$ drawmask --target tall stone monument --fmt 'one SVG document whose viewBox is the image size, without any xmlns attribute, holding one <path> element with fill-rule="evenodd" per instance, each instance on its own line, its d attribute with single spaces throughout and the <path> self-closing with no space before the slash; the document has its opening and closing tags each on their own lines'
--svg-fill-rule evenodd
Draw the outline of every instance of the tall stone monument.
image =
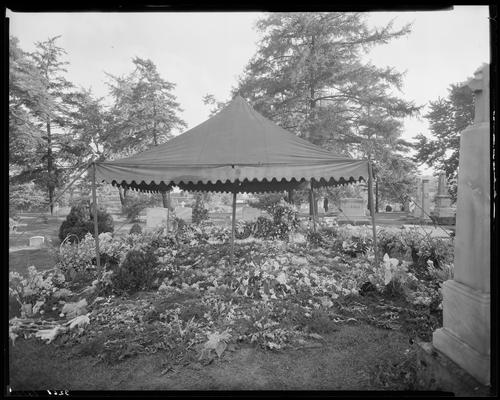
<svg viewBox="0 0 500 400">
<path fill-rule="evenodd" d="M 431 200 L 429 190 L 429 185 L 430 181 L 428 177 L 422 177 L 418 182 L 416 197 L 415 202 L 415 206 L 413 209 L 413 217 L 417 218 L 421 222 L 431 222 L 430 213 L 430 208 Z"/>
<path fill-rule="evenodd" d="M 456 223 L 454 278 L 443 283 L 443 328 L 436 330 L 433 335 L 433 346 L 457 364 L 484 385 L 490 385 L 490 156 L 489 65 L 485 64 L 475 72 L 475 76 L 466 84 L 475 92 L 475 122 L 461 133 L 459 160 L 458 193 Z"/>
<path fill-rule="evenodd" d="M 433 214 L 439 224 L 451 225 L 455 224 L 455 209 L 451 207 L 451 197 L 448 192 L 445 172 L 441 172 L 439 175 L 437 196 L 436 194 L 435 199 L 435 208 Z"/>
</svg>

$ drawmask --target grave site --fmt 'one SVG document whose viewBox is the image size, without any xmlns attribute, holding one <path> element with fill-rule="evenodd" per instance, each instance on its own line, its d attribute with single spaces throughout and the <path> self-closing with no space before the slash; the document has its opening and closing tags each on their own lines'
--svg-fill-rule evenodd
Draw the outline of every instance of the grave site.
<svg viewBox="0 0 500 400">
<path fill-rule="evenodd" d="M 490 211 L 490 64 L 484 64 L 454 90 L 469 92 L 470 119 L 458 134 L 456 180 L 447 171 L 409 176 L 410 164 L 399 154 L 385 165 L 392 139 L 378 147 L 370 129 L 386 129 L 380 113 L 366 124 L 366 139 L 341 139 L 332 146 L 287 128 L 287 119 L 274 121 L 266 103 L 240 89 L 220 105 L 208 96 L 207 103 L 217 107 L 206 120 L 189 129 L 168 113 L 157 116 L 170 88 L 163 79 L 151 86 L 161 93 L 140 98 L 148 79 L 159 79 L 153 62 L 137 58 L 131 80 L 114 77 L 113 95 L 126 112 L 108 120 L 106 145 L 123 146 L 115 153 L 99 149 L 100 124 L 89 153 L 59 186 L 48 183 L 47 197 L 34 184 L 10 195 L 12 212 L 9 221 L 9 258 L 7 392 L 12 393 L 79 395 L 86 391 L 257 390 L 322 390 L 365 394 L 376 391 L 483 397 L 496 395 L 495 370 L 491 368 L 490 277 L 491 216 Z M 138 135 L 124 136 L 138 127 L 150 107 L 154 112 L 151 144 L 143 145 Z M 15 43 L 11 44 L 12 77 L 27 62 Z M 175 121 L 181 133 L 159 141 L 161 130 Z M 327 18 L 331 14 L 344 19 L 345 13 L 298 13 L 299 18 Z M 100 107 L 82 94 L 78 99 L 93 111 Z M 345 140 L 359 150 L 350 153 L 340 146 Z M 74 122 L 74 130 L 91 123 L 95 119 Z M 133 90 L 132 80 L 144 73 Z M 28 207 L 27 195 L 37 206 Z"/>
</svg>

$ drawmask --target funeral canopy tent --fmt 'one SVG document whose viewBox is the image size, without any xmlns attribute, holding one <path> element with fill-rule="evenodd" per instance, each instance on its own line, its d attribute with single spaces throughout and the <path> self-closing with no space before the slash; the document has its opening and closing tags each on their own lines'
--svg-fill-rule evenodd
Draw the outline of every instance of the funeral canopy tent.
<svg viewBox="0 0 500 400">
<path fill-rule="evenodd" d="M 278 191 L 297 188 L 301 182 L 310 181 L 315 187 L 335 185 L 358 181 L 368 177 L 368 164 L 366 160 L 357 160 L 334 154 L 292 134 L 258 113 L 241 96 L 236 96 L 225 108 L 208 120 L 167 142 L 135 155 L 123 159 L 95 164 L 97 179 L 136 190 L 158 192 L 167 191 L 174 185 L 184 190 L 193 191 L 242 192 L 255 192 Z"/>
<path fill-rule="evenodd" d="M 233 192 L 233 209 L 231 247 L 231 264 L 233 256 L 236 192 L 263 192 L 295 189 L 308 181 L 312 187 L 333 186 L 368 179 L 369 164 L 367 160 L 358 160 L 334 154 L 292 134 L 258 113 L 241 96 L 236 96 L 225 108 L 208 120 L 163 144 L 129 157 L 114 161 L 93 163 L 94 180 L 93 193 L 95 203 L 95 179 L 131 189 L 148 192 L 167 192 L 174 186 L 190 191 Z M 98 254 L 97 218 L 95 218 L 96 248 Z"/>
</svg>

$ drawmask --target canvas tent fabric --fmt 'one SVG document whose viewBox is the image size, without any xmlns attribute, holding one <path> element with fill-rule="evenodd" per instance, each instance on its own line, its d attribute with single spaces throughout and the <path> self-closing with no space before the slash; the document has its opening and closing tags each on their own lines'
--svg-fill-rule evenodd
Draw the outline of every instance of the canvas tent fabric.
<svg viewBox="0 0 500 400">
<path fill-rule="evenodd" d="M 96 163 L 96 176 L 98 180 L 141 191 L 152 192 L 168 191 L 172 186 L 177 186 L 183 190 L 194 191 L 233 192 L 263 192 L 295 189 L 307 182 L 312 182 L 314 187 L 338 185 L 368 179 L 368 162 L 334 154 L 292 134 L 258 113 L 241 96 L 236 96 L 224 109 L 206 121 L 167 142 L 140 153 L 123 159 Z"/>
</svg>

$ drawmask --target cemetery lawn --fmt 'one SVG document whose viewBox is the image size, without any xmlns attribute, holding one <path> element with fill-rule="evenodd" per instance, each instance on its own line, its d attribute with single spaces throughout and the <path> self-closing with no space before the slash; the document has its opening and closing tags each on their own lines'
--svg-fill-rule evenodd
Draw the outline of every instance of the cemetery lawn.
<svg viewBox="0 0 500 400">
<path fill-rule="evenodd" d="M 31 214 L 20 215 L 19 223 L 27 226 L 18 226 L 17 232 L 9 234 L 9 272 L 17 272 L 22 274 L 26 274 L 28 266 L 35 265 L 41 270 L 49 269 L 54 267 L 56 261 L 54 255 L 50 252 L 51 246 L 59 246 L 59 241 L 58 234 L 60 226 L 64 218 L 60 217 L 48 217 L 44 220 L 41 215 Z M 41 248 L 29 248 L 29 239 L 34 236 L 44 236 L 46 244 Z"/>
<path fill-rule="evenodd" d="M 99 349 L 84 349 L 80 347 L 62 348 L 52 344 L 45 344 L 35 338 L 9 345 L 10 387 L 14 390 L 34 390 L 57 389 L 80 390 L 173 390 L 178 389 L 207 390 L 272 389 L 279 390 L 293 389 L 354 390 L 402 390 L 406 388 L 405 381 L 410 377 L 403 374 L 412 374 L 411 367 L 415 365 L 413 346 L 409 344 L 408 337 L 400 332 L 381 329 L 365 324 L 355 325 L 340 325 L 337 330 L 323 335 L 324 341 L 312 347 L 274 351 L 264 350 L 256 346 L 245 345 L 226 351 L 222 358 L 214 360 L 210 365 L 202 365 L 196 362 L 186 366 L 179 366 L 165 372 L 164 367 L 167 357 L 166 353 L 160 352 L 150 355 L 140 355 L 112 365 L 96 363 L 96 358 L 88 354 Z"/>
<path fill-rule="evenodd" d="M 63 217 L 53 217 L 49 216 L 45 218 L 40 214 L 21 214 L 18 222 L 21 224 L 26 224 L 26 226 L 20 226 L 17 228 L 17 232 L 9 235 L 9 248 L 29 247 L 29 238 L 33 236 L 44 236 L 46 241 L 49 239 L 53 245 L 58 245 L 59 241 L 58 234 L 60 225 L 64 219 Z"/>
</svg>

